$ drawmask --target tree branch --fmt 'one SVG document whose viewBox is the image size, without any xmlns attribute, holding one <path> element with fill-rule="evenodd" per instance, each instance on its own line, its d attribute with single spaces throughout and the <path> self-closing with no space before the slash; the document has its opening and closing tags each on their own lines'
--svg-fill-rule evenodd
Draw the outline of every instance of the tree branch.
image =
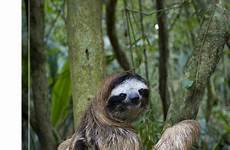
<svg viewBox="0 0 230 150">
<path fill-rule="evenodd" d="M 56 145 L 54 137 L 52 133 L 52 127 L 50 121 L 49 109 L 48 104 L 48 80 L 46 74 L 47 74 L 46 69 L 46 52 L 44 48 L 44 5 L 43 0 L 32 0 L 30 4 L 30 35 L 31 65 L 32 88 L 32 93 L 34 104 L 34 110 L 37 128 L 37 134 L 39 138 L 40 143 L 43 150 L 54 150 L 56 147 Z"/>
<path fill-rule="evenodd" d="M 113 48 L 113 50 L 118 62 L 122 68 L 126 71 L 131 70 L 131 68 L 128 60 L 124 51 L 122 50 L 117 37 L 115 24 L 116 16 L 115 16 L 117 0 L 109 0 L 106 6 L 106 17 L 107 33 L 109 37 L 111 44 Z"/>
<path fill-rule="evenodd" d="M 150 16 L 157 13 L 162 12 L 166 12 L 172 9 L 175 9 L 183 7 L 183 5 L 189 4 L 191 2 L 188 0 L 178 3 L 176 3 L 169 7 L 163 9 L 155 10 L 151 12 L 145 12 L 137 10 L 131 9 L 126 7 L 125 10 L 126 11 L 133 13 L 140 13 L 146 16 Z"/>
<path fill-rule="evenodd" d="M 201 27 L 199 35 L 197 39 L 197 44 L 195 49 L 186 66 L 183 78 L 180 85 L 180 91 L 176 98 L 172 103 L 169 109 L 169 112 L 167 118 L 167 122 L 166 126 L 171 125 L 185 119 L 195 119 L 199 109 L 200 102 L 202 98 L 206 85 L 209 80 L 211 75 L 214 71 L 219 61 L 223 54 L 223 48 L 226 43 L 225 38 L 229 33 L 229 29 L 226 25 L 226 21 L 221 17 L 224 13 L 219 10 L 221 9 L 215 9 L 218 7 L 217 4 L 213 4 L 213 8 L 205 14 L 206 17 Z"/>
<path fill-rule="evenodd" d="M 168 44 L 168 30 L 166 24 L 166 15 L 164 11 L 157 11 L 164 9 L 164 0 L 156 0 L 157 19 L 158 24 L 159 28 L 158 32 L 159 40 L 158 38 L 159 52 L 160 53 L 159 60 L 159 90 L 162 103 L 163 107 L 164 121 L 166 118 L 167 114 L 170 103 L 170 99 L 167 81 L 168 79 L 168 70 L 167 72 L 168 66 L 169 51 Z"/>
</svg>

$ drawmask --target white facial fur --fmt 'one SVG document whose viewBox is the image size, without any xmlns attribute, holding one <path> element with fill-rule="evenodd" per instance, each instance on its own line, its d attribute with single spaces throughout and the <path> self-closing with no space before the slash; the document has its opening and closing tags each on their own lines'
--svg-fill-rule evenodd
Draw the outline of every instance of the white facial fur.
<svg viewBox="0 0 230 150">
<path fill-rule="evenodd" d="M 141 81 L 134 78 L 133 78 L 126 80 L 113 89 L 110 96 L 119 95 L 121 93 L 129 94 L 131 92 L 138 92 L 138 90 L 143 88 L 144 89 L 148 89 L 147 85 Z"/>
</svg>

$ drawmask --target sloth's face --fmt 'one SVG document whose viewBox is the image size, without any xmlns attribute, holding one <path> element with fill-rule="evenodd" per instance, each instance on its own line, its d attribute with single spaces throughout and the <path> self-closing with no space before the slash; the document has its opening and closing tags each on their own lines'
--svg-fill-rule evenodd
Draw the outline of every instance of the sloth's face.
<svg viewBox="0 0 230 150">
<path fill-rule="evenodd" d="M 125 75 L 127 76 L 120 77 L 111 92 L 111 93 L 108 99 L 106 108 L 107 112 L 110 116 L 111 117 L 118 120 L 130 122 L 137 118 L 140 113 L 144 110 L 148 102 L 149 93 L 149 89 L 143 78 L 137 75 Z"/>
</svg>

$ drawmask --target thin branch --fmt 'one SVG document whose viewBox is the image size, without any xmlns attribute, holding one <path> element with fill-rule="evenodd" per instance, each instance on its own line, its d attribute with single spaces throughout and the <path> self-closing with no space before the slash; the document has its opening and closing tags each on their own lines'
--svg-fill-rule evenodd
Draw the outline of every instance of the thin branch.
<svg viewBox="0 0 230 150">
<path fill-rule="evenodd" d="M 169 24 L 169 28 L 168 31 L 171 31 L 176 23 L 177 21 L 180 17 L 182 10 L 182 8 L 180 8 L 178 13 L 177 14 L 174 19 L 171 20 L 173 20 L 171 24 L 170 26 Z"/>
<path fill-rule="evenodd" d="M 192 46 L 195 47 L 195 36 L 192 30 L 191 30 L 189 31 L 188 32 L 189 37 L 190 35 Z M 189 12 L 187 8 L 184 8 L 185 13 L 186 17 L 187 20 L 190 18 Z M 189 28 L 190 22 L 189 21 L 186 21 L 186 25 L 188 26 L 188 30 Z"/>
<path fill-rule="evenodd" d="M 159 60 L 159 90 L 162 103 L 163 107 L 164 121 L 166 118 L 167 114 L 170 103 L 170 99 L 168 87 L 168 60 L 169 56 L 168 39 L 168 30 L 166 24 L 166 15 L 164 11 L 157 11 L 157 21 L 159 28 L 158 32 L 159 40 L 158 38 L 159 52 L 160 53 Z M 164 0 L 156 0 L 156 10 L 163 10 L 164 8 Z"/>
<path fill-rule="evenodd" d="M 129 25 L 130 19 L 129 21 L 129 16 L 128 12 L 129 11 L 125 11 L 126 25 L 127 23 L 127 32 L 129 39 L 129 43 L 130 47 L 129 47 L 131 59 L 133 70 L 135 73 L 134 60 L 133 51 L 131 45 L 132 44 L 131 41 L 130 30 Z M 123 0 L 125 9 L 126 10 L 127 6 L 127 4 L 126 0 Z"/>
<path fill-rule="evenodd" d="M 134 29 L 133 25 L 131 21 L 131 18 L 129 12 L 127 12 L 127 18 L 128 22 L 130 25 L 131 32 L 133 37 L 134 41 L 136 41 L 136 38 Z M 137 46 L 136 44 L 135 46 Z"/>
<path fill-rule="evenodd" d="M 129 18 L 133 18 L 133 21 L 136 26 L 139 32 L 140 27 L 140 23 L 138 21 L 135 16 L 137 14 L 133 13 L 128 13 L 132 16 Z M 134 8 L 134 4 L 132 0 L 131 1 L 132 8 Z M 138 13 L 137 15 L 139 15 Z"/>
<path fill-rule="evenodd" d="M 58 21 L 59 17 L 62 16 L 64 6 L 65 2 L 65 0 L 64 0 L 62 6 L 60 8 L 56 7 L 58 6 L 54 4 L 52 0 L 51 3 L 52 1 L 53 5 L 57 11 L 57 14 L 53 21 L 49 24 L 51 24 L 49 29 L 48 30 L 47 34 L 45 36 L 46 39 L 49 39 L 49 37 L 52 31 L 55 26 L 57 21 Z M 63 18 L 63 19 L 65 23 L 65 18 Z"/>
<path fill-rule="evenodd" d="M 113 50 L 118 62 L 122 68 L 126 71 L 131 70 L 131 68 L 127 57 L 124 51 L 122 50 L 117 37 L 115 23 L 116 18 L 115 14 L 116 12 L 116 8 L 117 0 L 109 0 L 106 6 L 106 17 L 107 33 L 110 40 L 111 44 L 113 48 Z"/>
<path fill-rule="evenodd" d="M 65 22 L 66 22 L 66 18 L 64 14 L 64 12 L 65 4 L 66 0 L 63 0 L 63 2 L 59 8 L 57 4 L 55 4 L 54 0 L 51 0 L 51 4 L 54 6 L 57 11 L 60 10 L 62 10 L 61 16 L 64 21 Z"/>
<path fill-rule="evenodd" d="M 148 68 L 148 63 L 147 54 L 145 42 L 146 37 L 144 29 L 143 19 L 143 15 L 144 14 L 140 13 L 140 19 L 141 29 L 143 42 L 144 46 L 144 50 L 143 51 L 144 57 L 145 71 L 146 79 L 149 84 L 149 76 L 148 73 L 149 75 L 148 71 L 149 73 Z M 139 11 L 142 12 L 142 0 L 139 0 Z"/>
<path fill-rule="evenodd" d="M 186 4 L 190 3 L 190 1 L 184 1 L 184 2 L 177 4 L 172 5 L 171 7 L 165 8 L 164 8 L 150 12 L 143 12 L 141 11 L 128 8 L 125 8 L 125 11 L 128 11 L 132 13 L 140 13 L 146 16 L 150 16 L 157 13 L 162 12 L 166 12 L 172 9 L 176 9 L 181 7 Z"/>
<path fill-rule="evenodd" d="M 212 4 L 212 9 L 205 14 L 202 14 L 206 16 L 202 25 L 200 31 L 199 35 L 197 39 L 197 44 L 195 49 L 186 66 L 183 78 L 179 89 L 181 92 L 177 95 L 177 99 L 173 101 L 169 108 L 169 112 L 167 118 L 166 126 L 174 124 L 182 120 L 189 119 L 195 119 L 197 115 L 199 108 L 200 103 L 206 86 L 219 61 L 223 54 L 224 45 L 226 44 L 225 37 L 228 32 L 226 28 L 225 23 L 221 17 L 222 11 L 218 16 L 214 15 L 214 11 L 218 11 L 216 4 Z"/>
</svg>

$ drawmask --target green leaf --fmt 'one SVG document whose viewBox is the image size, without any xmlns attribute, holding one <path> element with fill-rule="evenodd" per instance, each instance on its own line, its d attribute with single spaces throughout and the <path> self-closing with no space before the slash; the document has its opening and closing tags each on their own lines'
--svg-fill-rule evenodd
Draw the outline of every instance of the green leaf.
<svg viewBox="0 0 230 150">
<path fill-rule="evenodd" d="M 67 109 L 69 102 L 71 94 L 71 86 L 69 68 L 69 64 L 67 60 L 65 64 L 66 65 L 64 65 L 60 75 L 59 75 L 57 80 L 56 81 L 52 90 L 51 97 L 52 104 L 51 109 L 51 117 L 52 125 L 55 126 L 60 122 L 63 121 L 66 116 L 67 112 Z"/>
<path fill-rule="evenodd" d="M 194 81 L 187 79 L 185 79 L 181 81 L 182 87 L 187 89 L 191 87 L 193 85 Z"/>
</svg>

